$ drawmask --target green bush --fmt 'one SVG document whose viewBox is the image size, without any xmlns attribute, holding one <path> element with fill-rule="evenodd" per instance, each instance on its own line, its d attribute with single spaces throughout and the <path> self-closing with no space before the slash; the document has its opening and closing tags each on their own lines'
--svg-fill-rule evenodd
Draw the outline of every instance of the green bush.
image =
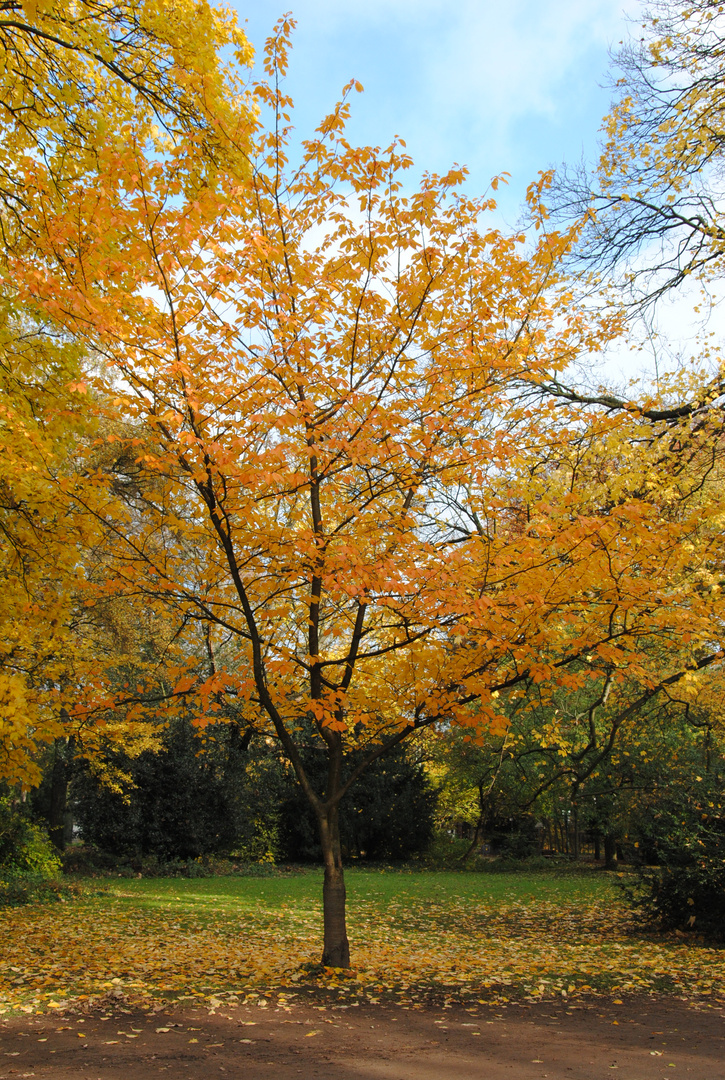
<svg viewBox="0 0 725 1080">
<path fill-rule="evenodd" d="M 11 878 L 0 879 L 0 907 L 18 906 L 30 903 L 35 903 L 51 901 L 62 902 L 76 898 L 87 890 L 81 889 L 78 883 L 70 883 L 57 878 L 49 879 L 41 875 L 27 873 L 17 875 Z"/>
<path fill-rule="evenodd" d="M 0 798 L 0 878 L 7 880 L 25 875 L 30 875 L 41 880 L 48 880 L 57 876 L 60 870 L 60 860 L 45 831 L 38 825 L 29 820 L 19 808 L 13 806 L 9 798 Z"/>
<path fill-rule="evenodd" d="M 462 861 L 471 846 L 471 840 L 456 836 L 451 830 L 442 829 L 435 831 L 429 844 L 422 856 L 422 861 L 427 865 L 437 868 L 452 868 L 461 869 Z"/>
<path fill-rule="evenodd" d="M 658 924 L 662 929 L 697 933 L 714 942 L 725 942 L 725 817 L 702 812 L 698 806 L 699 813 L 673 821 L 669 833 L 658 842 L 658 866 L 640 868 L 636 883 L 623 886 L 636 912 L 646 922 Z"/>
<path fill-rule="evenodd" d="M 16 905 L 53 897 L 62 889 L 58 880 L 61 866 L 60 860 L 45 831 L 26 816 L 22 808 L 12 804 L 10 797 L 0 798 L 0 905 Z"/>
<path fill-rule="evenodd" d="M 76 844 L 63 854 L 63 872 L 74 879 L 83 878 L 202 878 L 228 876 L 264 877 L 293 872 L 291 867 L 279 868 L 269 859 L 248 858 L 242 853 L 230 856 L 206 855 L 191 859 L 176 859 L 160 858 L 155 855 L 114 856 L 89 844 Z"/>
</svg>

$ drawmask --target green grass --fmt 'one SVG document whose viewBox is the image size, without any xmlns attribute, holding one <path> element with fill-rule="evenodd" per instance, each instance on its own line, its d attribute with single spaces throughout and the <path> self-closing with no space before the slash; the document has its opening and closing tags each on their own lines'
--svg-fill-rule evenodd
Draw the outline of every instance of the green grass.
<svg viewBox="0 0 725 1080">
<path fill-rule="evenodd" d="M 409 901 L 416 906 L 427 903 L 446 904 L 456 901 L 491 904 L 499 902 L 508 904 L 538 901 L 570 903 L 579 900 L 589 903 L 613 898 L 617 893 L 612 876 L 606 874 L 558 875 L 545 872 L 531 873 L 472 874 L 449 871 L 395 871 L 353 868 L 346 871 L 348 914 L 353 920 L 358 906 L 379 905 Z M 110 885 L 109 892 L 117 901 L 143 907 L 183 912 L 213 909 L 218 916 L 223 910 L 231 914 L 246 909 L 277 911 L 301 906 L 314 908 L 321 904 L 323 874 L 315 869 L 295 875 L 275 877 L 226 877 L 195 879 L 128 879 Z"/>
</svg>

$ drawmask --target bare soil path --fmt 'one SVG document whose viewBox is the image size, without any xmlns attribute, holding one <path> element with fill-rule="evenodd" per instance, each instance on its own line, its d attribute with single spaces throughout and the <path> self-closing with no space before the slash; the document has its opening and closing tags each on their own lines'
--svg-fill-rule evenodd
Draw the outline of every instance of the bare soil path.
<svg viewBox="0 0 725 1080">
<path fill-rule="evenodd" d="M 0 1080 L 147 1080 L 164 1077 L 188 1080 L 386 1080 L 605 1080 L 725 1080 L 725 1006 L 702 1002 L 688 1004 L 672 998 L 630 997 L 617 1004 L 603 999 L 501 1006 L 404 1008 L 384 1005 L 341 1008 L 333 1005 L 241 1006 L 171 1008 L 153 1012 L 118 1009 L 83 1014 L 67 1013 L 8 1019 L 0 1023 Z"/>
</svg>

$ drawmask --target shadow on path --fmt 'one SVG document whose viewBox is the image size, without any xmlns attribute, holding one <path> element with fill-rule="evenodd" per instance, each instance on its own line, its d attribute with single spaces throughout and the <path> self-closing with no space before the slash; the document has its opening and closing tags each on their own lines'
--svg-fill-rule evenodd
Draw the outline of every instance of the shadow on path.
<svg viewBox="0 0 725 1080">
<path fill-rule="evenodd" d="M 214 1011 L 199 1007 L 149 1012 L 118 1011 L 87 1015 L 68 1013 L 5 1020 L 0 1025 L 0 1080 L 146 1080 L 169 1077 L 197 1080 L 297 1080 L 516 1080 L 689 1080 L 725 1080 L 725 1005 L 687 1004 L 672 998 L 632 997 L 617 1005 L 603 999 L 567 1004 L 556 1002 L 522 1005 L 410 1009 L 383 1006 L 323 1007 L 307 1003 L 285 1007 L 223 1006 Z"/>
</svg>

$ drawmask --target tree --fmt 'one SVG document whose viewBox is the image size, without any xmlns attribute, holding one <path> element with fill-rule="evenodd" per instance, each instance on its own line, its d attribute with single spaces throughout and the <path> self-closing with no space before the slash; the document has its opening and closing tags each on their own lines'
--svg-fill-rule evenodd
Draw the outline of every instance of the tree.
<svg viewBox="0 0 725 1080">
<path fill-rule="evenodd" d="M 629 284 L 635 297 L 648 303 L 691 278 L 707 283 L 720 272 L 725 243 L 721 185 L 725 80 L 722 59 L 725 36 L 725 16 L 716 0 L 697 0 L 684 6 L 673 0 L 649 0 L 639 38 L 627 41 L 615 55 L 614 107 L 604 122 L 604 142 L 596 173 L 590 178 L 585 167 L 561 173 L 554 201 L 559 213 L 579 215 L 590 212 L 590 223 L 575 254 L 586 265 L 608 273 L 618 268 L 621 282 Z"/>
<path fill-rule="evenodd" d="M 567 687 L 541 701 L 536 686 L 529 686 L 526 697 L 505 706 L 509 721 L 505 733 L 478 746 L 460 732 L 447 732 L 433 749 L 445 824 L 467 823 L 472 833 L 464 861 L 484 842 L 510 850 L 533 848 L 531 833 L 518 837 L 522 826 L 533 825 L 533 814 L 547 829 L 548 844 L 578 859 L 582 835 L 593 839 L 598 860 L 603 842 L 606 863 L 613 864 L 616 844 L 629 847 L 629 857 L 654 858 L 661 832 L 651 823 L 667 802 L 670 784 L 681 796 L 702 772 L 709 771 L 703 758 L 703 747 L 717 746 L 717 712 L 705 710 L 706 687 L 694 696 L 684 677 L 676 677 L 669 683 L 646 687 L 627 678 L 627 672 L 614 689 L 610 677 L 598 682 L 593 676 L 580 688 Z M 658 657 L 651 669 L 663 671 L 668 662 Z M 510 822 L 509 836 L 500 835 L 505 822 Z"/>
<path fill-rule="evenodd" d="M 251 60 L 252 51 L 230 10 L 188 0 L 123 0 L 110 6 L 98 0 L 76 0 L 72 5 L 51 0 L 2 0 L 0 7 L 0 39 L 4 60 L 0 82 L 0 202 L 3 207 L 3 241 L 11 244 L 14 229 L 27 236 L 23 218 L 34 192 L 28 176 L 40 177 L 60 188 L 94 176 L 99 160 L 99 150 L 110 140 L 117 148 L 130 121 L 149 136 L 157 124 L 170 139 L 184 139 L 188 150 L 209 166 L 244 166 L 248 115 L 239 84 L 219 59 L 223 49 L 232 50 L 237 67 L 243 69 Z"/>
<path fill-rule="evenodd" d="M 615 331 L 618 319 L 597 322 L 577 309 L 556 268 L 573 236 L 543 231 L 531 250 L 485 225 L 491 199 L 468 199 L 459 190 L 464 170 L 424 177 L 418 191 L 405 196 L 401 179 L 410 162 L 399 147 L 355 148 L 344 139 L 345 101 L 324 121 L 294 167 L 287 166 L 289 101 L 282 89 L 290 22 L 283 21 L 267 48 L 267 79 L 254 92 L 272 119 L 255 130 L 249 181 L 221 172 L 212 186 L 190 176 L 184 154 L 148 155 L 137 141 L 107 162 L 104 191 L 76 192 L 73 205 L 43 204 L 36 218 L 43 280 L 28 261 L 15 267 L 20 280 L 70 336 L 103 358 L 89 399 L 124 415 L 132 437 L 105 446 L 103 461 L 79 484 L 58 484 L 58 497 L 86 513 L 101 533 L 105 578 L 87 586 L 88 605 L 116 592 L 176 620 L 177 657 L 164 671 L 167 700 L 183 702 L 202 728 L 235 701 L 286 754 L 317 819 L 325 869 L 323 963 L 349 964 L 339 817 L 341 803 L 365 768 L 423 728 L 460 724 L 478 739 L 506 724 L 498 697 L 537 684 L 542 695 L 592 680 L 619 685 L 625 669 L 636 667 L 650 686 L 706 666 L 699 647 L 712 636 L 713 596 L 692 590 L 692 574 L 707 556 L 707 523 L 667 513 L 645 488 L 656 450 L 634 454 L 626 439 L 641 432 L 635 417 L 623 440 L 600 412 L 589 427 L 574 408 L 567 416 L 558 399 L 532 409 L 530 396 L 550 375 Z M 301 752 L 311 723 L 327 755 L 324 790 L 313 785 Z M 649 670 L 642 642 L 654 635 L 677 644 L 665 675 Z M 191 637 L 204 626 L 211 672 L 199 678 Z M 64 239 L 69 214 L 96 223 L 80 243 Z M 145 706 L 133 687 L 112 697 L 111 706 Z M 138 477 L 115 498 L 120 476 Z"/>
<path fill-rule="evenodd" d="M 80 593 L 98 536 L 66 503 L 58 504 L 56 490 L 82 468 L 83 448 L 100 433 L 84 394 L 84 374 L 95 362 L 45 306 L 37 304 L 33 274 L 45 274 L 37 208 L 50 206 L 57 218 L 65 216 L 65 242 L 71 243 L 68 214 L 85 192 L 91 195 L 73 228 L 79 238 L 94 228 L 94 194 L 103 190 L 105 164 L 132 139 L 159 149 L 181 142 L 188 173 L 210 184 L 219 168 L 245 173 L 249 109 L 237 84 L 219 60 L 220 50 L 233 48 L 238 64 L 246 64 L 252 54 L 231 13 L 183 0 L 112 4 L 83 0 L 71 4 L 42 0 L 0 2 L 0 43 L 3 59 L 0 81 L 0 429 L 4 450 L 0 467 L 0 581 L 4 599 L 0 621 L 0 776 L 12 783 L 37 784 L 43 746 L 83 733 L 88 744 L 88 714 L 76 715 L 79 685 L 97 678 L 99 664 L 87 646 L 87 622 Z M 23 292 L 15 269 L 21 265 L 27 275 Z"/>
<path fill-rule="evenodd" d="M 257 831 L 273 836 L 275 806 L 284 783 L 276 760 L 266 746 L 250 750 L 248 733 L 241 733 L 238 726 L 228 723 L 207 727 L 203 736 L 191 726 L 188 716 L 177 718 L 158 734 L 158 744 L 133 757 L 111 752 L 99 770 L 98 757 L 76 771 L 73 783 L 73 807 L 83 838 L 110 855 L 132 858 L 153 856 L 161 861 L 195 859 L 202 855 L 254 850 Z"/>
<path fill-rule="evenodd" d="M 72 657 L 79 667 L 83 649 L 74 630 L 77 590 L 81 573 L 78 556 L 90 540 L 89 532 L 57 500 L 48 470 L 60 477 L 67 468 L 73 445 L 89 428 L 77 395 L 66 390 L 76 364 L 75 350 L 27 318 L 6 321 L 0 349 L 0 433 L 4 451 L 0 465 L 0 585 L 3 595 L 0 623 L 0 777 L 9 782 L 31 785 L 39 779 L 37 755 L 45 745 L 67 734 L 63 713 L 64 696 L 60 689 L 71 679 Z"/>
</svg>

